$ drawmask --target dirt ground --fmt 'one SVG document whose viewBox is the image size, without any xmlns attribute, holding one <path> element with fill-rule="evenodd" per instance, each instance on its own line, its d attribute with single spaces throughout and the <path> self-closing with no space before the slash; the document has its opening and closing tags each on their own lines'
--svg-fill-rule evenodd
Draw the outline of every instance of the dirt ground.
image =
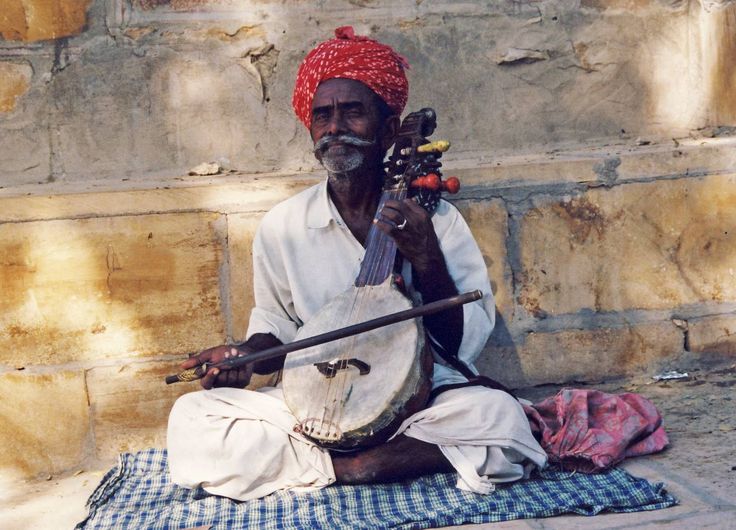
<svg viewBox="0 0 736 530">
<path fill-rule="evenodd" d="M 651 400 L 662 414 L 671 445 L 662 453 L 632 460 L 631 464 L 638 461 L 642 465 L 646 464 L 654 468 L 666 467 L 669 474 L 683 477 L 709 491 L 725 493 L 730 491 L 730 504 L 736 504 L 736 430 L 736 364 L 724 364 L 708 369 L 687 370 L 689 379 L 655 382 L 649 376 L 610 383 L 575 385 L 581 388 L 593 388 L 611 393 L 632 392 L 641 394 Z M 535 402 L 556 392 L 558 387 L 545 386 L 521 391 L 522 396 Z"/>
<path fill-rule="evenodd" d="M 668 491 L 678 499 L 679 505 L 669 509 L 629 514 L 605 514 L 590 518 L 569 516 L 503 523 L 492 526 L 498 529 L 523 528 L 564 530 L 578 528 L 605 529 L 644 528 L 701 529 L 736 529 L 736 393 L 736 365 L 731 361 L 689 370 L 687 379 L 656 382 L 649 376 L 645 376 L 616 381 L 573 385 L 579 388 L 592 388 L 612 393 L 633 392 L 641 394 L 651 400 L 662 414 L 671 445 L 662 452 L 625 461 L 622 466 L 633 475 L 664 483 Z M 521 390 L 520 395 L 535 402 L 559 391 L 557 386 L 543 386 Z"/>
<path fill-rule="evenodd" d="M 593 517 L 569 516 L 508 522 L 489 525 L 471 525 L 457 528 L 532 529 L 569 529 L 580 528 L 603 529 L 643 528 L 708 529 L 736 529 L 736 413 L 734 389 L 736 385 L 736 363 L 717 363 L 688 371 L 688 379 L 656 382 L 648 375 L 624 380 L 570 385 L 580 388 L 592 388 L 612 393 L 637 392 L 650 399 L 662 413 L 671 444 L 663 453 L 629 460 L 622 465 L 631 473 L 656 482 L 664 482 L 667 488 L 681 502 L 678 506 L 663 510 L 630 514 L 606 514 Z M 0 488 L 0 529 L 70 529 L 84 517 L 86 500 L 112 462 L 101 462 L 92 469 L 85 469 L 47 480 L 22 483 Z M 549 385 L 519 390 L 519 395 L 533 401 L 538 401 L 557 392 L 561 387 Z"/>
</svg>

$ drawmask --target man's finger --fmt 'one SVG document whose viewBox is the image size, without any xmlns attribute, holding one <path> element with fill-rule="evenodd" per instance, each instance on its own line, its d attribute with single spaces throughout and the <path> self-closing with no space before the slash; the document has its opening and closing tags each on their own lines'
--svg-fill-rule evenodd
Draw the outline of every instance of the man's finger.
<svg viewBox="0 0 736 530">
<path fill-rule="evenodd" d="M 238 380 L 239 370 L 235 369 L 236 370 L 231 370 L 227 372 L 226 376 L 227 386 L 236 386 L 238 382 Z"/>
<path fill-rule="evenodd" d="M 401 231 L 397 227 L 403 220 L 397 222 L 387 219 L 380 219 L 374 223 L 376 223 L 377 228 L 386 234 L 392 237 L 395 237 L 397 233 Z"/>
<path fill-rule="evenodd" d="M 403 223 L 407 220 L 407 216 L 401 209 L 401 203 L 397 201 L 391 201 L 391 204 L 386 204 L 381 211 L 377 221 L 377 223 L 384 223 L 386 226 L 382 228 L 384 232 L 387 230 L 394 229 Z"/>
<path fill-rule="evenodd" d="M 200 383 L 203 388 L 208 390 L 212 388 L 215 384 L 216 379 L 220 372 L 219 368 L 210 368 L 207 372 L 203 378 L 201 379 Z"/>
<path fill-rule="evenodd" d="M 396 208 L 392 208 L 384 207 L 380 212 L 382 216 L 385 216 L 400 215 L 400 211 Z"/>
<path fill-rule="evenodd" d="M 384 211 L 381 217 L 382 217 L 381 221 L 393 223 L 393 225 L 397 225 L 402 223 L 405 219 L 401 212 L 393 211 L 388 212 Z"/>
<path fill-rule="evenodd" d="M 201 364 L 200 360 L 196 357 L 192 357 L 182 362 L 181 365 L 180 365 L 182 369 L 186 369 L 193 368 Z"/>
<path fill-rule="evenodd" d="M 427 213 L 425 209 L 421 206 L 414 200 L 410 198 L 406 198 L 400 203 L 402 207 L 402 212 L 411 212 L 418 215 L 423 215 Z"/>
</svg>

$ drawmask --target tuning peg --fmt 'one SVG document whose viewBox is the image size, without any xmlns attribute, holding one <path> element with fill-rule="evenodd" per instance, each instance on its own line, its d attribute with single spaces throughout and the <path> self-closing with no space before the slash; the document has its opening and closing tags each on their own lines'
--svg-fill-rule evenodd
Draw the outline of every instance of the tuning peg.
<svg viewBox="0 0 736 530">
<path fill-rule="evenodd" d="M 450 177 L 443 182 L 438 175 L 434 173 L 430 173 L 426 175 L 418 177 L 411 182 L 410 187 L 415 188 L 422 188 L 434 191 L 442 191 L 454 194 L 458 192 L 460 188 L 460 181 L 455 177 Z"/>
<path fill-rule="evenodd" d="M 417 148 L 417 152 L 422 153 L 434 152 L 438 152 L 442 153 L 446 151 L 450 148 L 450 142 L 445 140 L 438 140 L 430 143 L 421 145 Z"/>
<path fill-rule="evenodd" d="M 441 189 L 451 194 L 455 194 L 459 191 L 460 187 L 460 180 L 456 177 L 448 177 L 445 181 L 441 182 Z"/>
<path fill-rule="evenodd" d="M 436 141 L 421 145 L 416 148 L 418 153 L 442 153 L 448 150 L 451 145 L 449 141 L 441 140 Z M 413 148 L 409 147 L 405 147 L 400 150 L 400 154 L 403 156 L 407 156 L 411 154 Z"/>
<path fill-rule="evenodd" d="M 411 182 L 410 186 L 414 188 L 423 188 L 428 189 L 432 191 L 438 191 L 440 188 L 442 183 L 439 176 L 434 173 L 430 173 L 426 175 L 418 177 Z"/>
</svg>

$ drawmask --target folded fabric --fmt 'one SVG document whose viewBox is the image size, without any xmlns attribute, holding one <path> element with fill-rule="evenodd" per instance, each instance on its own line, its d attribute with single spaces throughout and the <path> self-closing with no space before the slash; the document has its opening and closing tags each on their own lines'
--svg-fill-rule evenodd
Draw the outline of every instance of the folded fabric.
<svg viewBox="0 0 736 530">
<path fill-rule="evenodd" d="M 533 432 L 548 455 L 550 463 L 560 465 L 563 469 L 587 472 L 593 472 L 609 468 L 625 458 L 659 452 L 668 445 L 668 438 L 664 430 L 662 417 L 652 403 L 638 394 L 630 393 L 614 395 L 595 390 L 563 389 L 554 396 L 532 405 L 523 405 Z"/>
<path fill-rule="evenodd" d="M 135 454 L 121 454 L 118 466 L 109 471 L 88 501 L 89 516 L 76 526 L 78 530 L 179 529 L 210 525 L 212 530 L 243 528 L 279 529 L 289 528 L 372 529 L 394 528 L 415 529 L 544 517 L 569 513 L 593 515 L 603 512 L 629 512 L 660 509 L 675 505 L 677 501 L 665 491 L 662 484 L 652 484 L 618 469 L 592 475 L 552 471 L 510 484 L 499 484 L 491 495 L 483 495 L 464 491 L 455 487 L 456 474 L 438 474 L 400 483 L 364 486 L 334 486 L 308 491 L 283 490 L 259 499 L 241 502 L 208 494 L 200 488 L 189 490 L 171 484 L 164 449 L 151 449 Z"/>
</svg>

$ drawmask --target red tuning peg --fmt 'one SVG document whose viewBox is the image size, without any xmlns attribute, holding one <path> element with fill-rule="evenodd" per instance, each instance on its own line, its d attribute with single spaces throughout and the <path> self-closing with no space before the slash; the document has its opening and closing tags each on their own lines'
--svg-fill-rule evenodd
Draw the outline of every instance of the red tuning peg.
<svg viewBox="0 0 736 530">
<path fill-rule="evenodd" d="M 450 177 L 443 182 L 438 175 L 434 173 L 430 173 L 424 176 L 418 177 L 412 181 L 410 186 L 414 188 L 424 188 L 433 191 L 444 191 L 453 194 L 457 193 L 460 188 L 460 181 L 455 177 Z"/>
<path fill-rule="evenodd" d="M 411 187 L 418 188 L 425 188 L 434 191 L 436 191 L 440 189 L 442 183 L 439 176 L 434 173 L 430 173 L 425 176 L 418 177 L 411 182 Z"/>
<path fill-rule="evenodd" d="M 460 180 L 456 177 L 448 177 L 445 181 L 441 182 L 441 189 L 451 194 L 455 194 L 459 191 L 460 187 Z"/>
</svg>

